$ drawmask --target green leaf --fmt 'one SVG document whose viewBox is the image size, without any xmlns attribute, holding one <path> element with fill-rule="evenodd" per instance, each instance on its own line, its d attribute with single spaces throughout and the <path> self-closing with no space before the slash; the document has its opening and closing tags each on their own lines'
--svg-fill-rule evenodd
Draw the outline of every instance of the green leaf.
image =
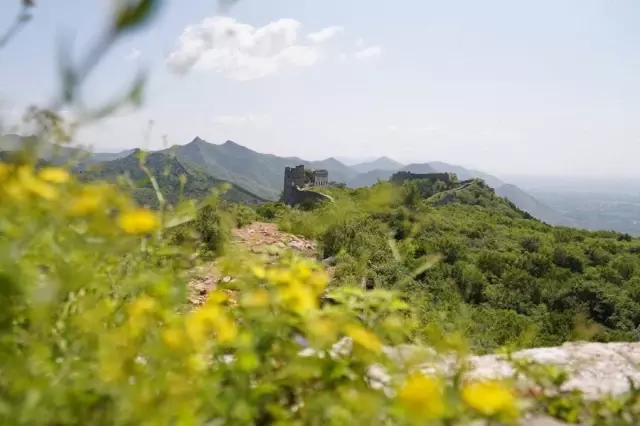
<svg viewBox="0 0 640 426">
<path fill-rule="evenodd" d="M 114 30 L 117 32 L 132 31 L 144 25 L 149 22 L 153 15 L 159 8 L 161 0 L 130 0 L 122 2 L 123 4 L 117 9 L 114 25 Z"/>
</svg>

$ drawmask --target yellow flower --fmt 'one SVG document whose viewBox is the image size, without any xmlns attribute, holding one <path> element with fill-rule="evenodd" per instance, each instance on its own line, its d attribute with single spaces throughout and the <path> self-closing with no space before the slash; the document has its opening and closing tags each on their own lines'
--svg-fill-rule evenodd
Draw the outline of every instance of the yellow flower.
<svg viewBox="0 0 640 426">
<path fill-rule="evenodd" d="M 242 305 L 249 308 L 261 308 L 267 306 L 269 303 L 269 293 L 265 290 L 261 289 L 253 292 L 245 293 L 242 295 L 241 302 Z"/>
<path fill-rule="evenodd" d="M 34 194 L 44 199 L 51 200 L 55 200 L 58 196 L 58 192 L 56 188 L 47 183 L 40 181 L 35 181 L 35 180 L 26 185 L 25 185 L 28 190 Z"/>
<path fill-rule="evenodd" d="M 103 201 L 101 197 L 97 194 L 85 193 L 73 199 L 70 203 L 69 208 L 69 212 L 73 215 L 85 215 L 91 213 L 95 211 L 99 208 Z"/>
<path fill-rule="evenodd" d="M 264 267 L 256 265 L 255 265 L 251 267 L 251 270 L 255 277 L 259 278 L 260 279 L 264 279 L 266 276 L 266 271 Z"/>
<path fill-rule="evenodd" d="M 155 229 L 159 226 L 159 221 L 158 216 L 146 209 L 137 209 L 123 213 L 119 218 L 118 223 L 121 229 L 123 229 L 126 233 L 135 234 L 143 234 L 148 233 Z"/>
<path fill-rule="evenodd" d="M 7 195 L 15 200 L 21 201 L 26 199 L 28 194 L 22 186 L 17 181 L 11 181 L 4 185 L 4 190 Z"/>
<path fill-rule="evenodd" d="M 276 269 L 270 269 L 266 271 L 266 278 L 270 283 L 278 285 L 282 284 L 286 284 L 292 281 L 294 277 L 291 270 L 287 268 L 280 268 Z"/>
<path fill-rule="evenodd" d="M 29 192 L 47 200 L 52 200 L 57 198 L 58 192 L 56 188 L 48 183 L 34 176 L 30 167 L 26 166 L 23 166 L 18 169 L 18 180 L 20 185 Z"/>
<path fill-rule="evenodd" d="M 60 184 L 68 182 L 70 178 L 69 173 L 65 169 L 57 167 L 44 167 L 39 173 L 39 177 L 43 180 L 53 183 Z"/>
<path fill-rule="evenodd" d="M 223 302 L 228 301 L 230 298 L 228 294 L 226 292 L 218 290 L 215 290 L 210 292 L 207 296 L 207 301 L 214 304 L 219 304 Z"/>
<path fill-rule="evenodd" d="M 308 326 L 308 330 L 312 337 L 318 338 L 324 341 L 331 341 L 335 340 L 337 332 L 334 322 L 327 318 L 319 318 L 311 321 Z"/>
<path fill-rule="evenodd" d="M 325 289 L 329 281 L 328 275 L 325 271 L 321 270 L 322 271 L 316 271 L 309 277 L 308 282 L 317 293 L 318 294 L 322 293 Z"/>
<path fill-rule="evenodd" d="M 382 344 L 376 335 L 370 331 L 358 326 L 350 325 L 345 330 L 347 335 L 357 344 L 373 352 L 378 353 L 382 350 Z"/>
<path fill-rule="evenodd" d="M 289 285 L 281 290 L 280 294 L 286 306 L 292 311 L 302 315 L 312 310 L 317 309 L 318 305 L 318 299 L 316 294 L 311 291 L 310 287 L 303 284 L 296 280 L 292 280 Z"/>
<path fill-rule="evenodd" d="M 234 340 L 238 332 L 236 323 L 225 315 L 217 306 L 209 305 L 205 306 L 189 314 L 186 321 L 186 328 L 187 334 L 191 340 L 196 345 L 202 345 L 206 340 L 209 333 L 214 332 L 218 341 L 222 343 L 226 343 Z"/>
<path fill-rule="evenodd" d="M 10 173 L 11 168 L 8 164 L 1 162 L 0 163 L 0 181 L 4 180 Z"/>
<path fill-rule="evenodd" d="M 442 417 L 446 412 L 445 401 L 442 383 L 438 380 L 431 378 L 419 373 L 408 376 L 404 385 L 398 392 L 398 399 L 406 409 L 412 413 L 425 418 L 433 419 Z"/>
<path fill-rule="evenodd" d="M 162 339 L 167 346 L 173 349 L 176 349 L 181 347 L 183 343 L 183 336 L 181 332 L 177 328 L 173 327 L 167 329 L 162 332 Z"/>
<path fill-rule="evenodd" d="M 302 262 L 300 262 L 294 266 L 294 272 L 297 276 L 299 279 L 304 280 L 310 277 L 312 273 L 312 271 L 310 267 L 306 264 Z"/>
<path fill-rule="evenodd" d="M 149 296 L 143 295 L 134 301 L 129 307 L 129 312 L 132 317 L 141 316 L 154 311 L 157 305 L 156 300 Z"/>
<path fill-rule="evenodd" d="M 228 343 L 233 341 L 236 337 L 238 332 L 236 323 L 232 320 L 225 316 L 221 316 L 213 323 L 213 327 L 215 331 L 216 335 L 218 341 L 222 343 Z"/>
<path fill-rule="evenodd" d="M 501 415 L 511 418 L 516 417 L 518 412 L 515 392 L 502 382 L 494 380 L 481 382 L 473 382 L 465 386 L 462 391 L 463 400 L 471 407 L 480 413 L 488 416 Z"/>
<path fill-rule="evenodd" d="M 207 333 L 206 325 L 202 317 L 196 313 L 200 311 L 195 311 L 190 314 L 186 319 L 185 324 L 186 329 L 186 333 L 189 338 L 194 345 L 198 346 L 204 343 L 207 337 L 206 333 Z"/>
</svg>

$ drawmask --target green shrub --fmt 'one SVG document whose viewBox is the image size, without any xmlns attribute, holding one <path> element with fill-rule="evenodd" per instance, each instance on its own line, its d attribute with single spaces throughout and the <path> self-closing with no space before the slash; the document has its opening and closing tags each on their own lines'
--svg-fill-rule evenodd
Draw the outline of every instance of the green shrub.
<svg viewBox="0 0 640 426">
<path fill-rule="evenodd" d="M 200 241 L 204 249 L 209 253 L 218 255 L 222 253 L 226 243 L 230 239 L 231 227 L 231 219 L 225 213 L 211 205 L 207 205 L 198 211 L 194 227 L 198 233 Z"/>
<path fill-rule="evenodd" d="M 279 202 L 275 203 L 271 202 L 272 203 L 265 203 L 261 204 L 256 208 L 256 212 L 258 216 L 264 219 L 269 220 L 274 220 L 278 215 L 280 211 L 287 208 L 284 204 Z"/>
<path fill-rule="evenodd" d="M 243 227 L 250 224 L 254 222 L 258 219 L 258 215 L 255 209 L 245 204 L 237 203 L 227 204 L 224 206 L 224 210 L 228 211 L 232 217 L 235 223 L 234 223 L 236 227 Z"/>
</svg>

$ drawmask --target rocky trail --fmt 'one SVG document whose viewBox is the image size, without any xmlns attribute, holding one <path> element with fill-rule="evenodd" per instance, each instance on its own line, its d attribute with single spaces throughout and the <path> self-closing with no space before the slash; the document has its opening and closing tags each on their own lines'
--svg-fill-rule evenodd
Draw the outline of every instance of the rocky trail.
<svg viewBox="0 0 640 426">
<path fill-rule="evenodd" d="M 233 245 L 247 251 L 257 254 L 264 254 L 275 259 L 284 250 L 294 250 L 304 257 L 315 258 L 317 246 L 315 241 L 277 230 L 277 224 L 260 222 L 255 222 L 244 227 L 233 230 Z M 215 262 L 197 268 L 190 283 L 190 302 L 196 306 L 201 305 L 209 292 L 215 288 L 217 283 L 231 281 L 233 277 L 223 276 L 217 267 Z"/>
</svg>

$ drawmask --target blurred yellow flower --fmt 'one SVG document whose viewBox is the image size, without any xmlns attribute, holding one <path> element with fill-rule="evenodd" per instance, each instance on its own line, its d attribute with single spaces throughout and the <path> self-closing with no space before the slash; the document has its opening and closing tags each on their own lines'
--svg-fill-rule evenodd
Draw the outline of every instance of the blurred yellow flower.
<svg viewBox="0 0 640 426">
<path fill-rule="evenodd" d="M 18 170 L 17 176 L 19 185 L 25 190 L 35 195 L 48 200 L 52 200 L 57 198 L 58 192 L 56 188 L 48 183 L 34 176 L 31 168 L 27 166 L 21 166 Z M 17 187 L 13 190 L 17 193 Z"/>
<path fill-rule="evenodd" d="M 322 271 L 316 271 L 312 273 L 308 280 L 309 283 L 316 292 L 318 294 L 322 293 L 325 289 L 329 281 L 329 277 L 325 271 L 321 270 Z"/>
<path fill-rule="evenodd" d="M 130 234 L 143 234 L 151 232 L 159 226 L 159 220 L 156 214 L 146 209 L 135 209 L 135 210 L 122 213 L 117 221 L 121 229 Z"/>
<path fill-rule="evenodd" d="M 157 307 L 157 303 L 155 299 L 147 295 L 143 295 L 135 300 L 129 307 L 129 314 L 133 317 L 141 316 L 154 311 Z"/>
<path fill-rule="evenodd" d="M 45 182 L 36 180 L 29 181 L 24 183 L 25 188 L 34 194 L 44 199 L 53 200 L 57 198 L 59 193 L 57 189 L 51 185 Z"/>
<path fill-rule="evenodd" d="M 273 268 L 275 269 L 270 269 L 266 271 L 266 278 L 270 283 L 278 285 L 282 284 L 286 284 L 290 282 L 294 279 L 292 272 L 289 268 Z"/>
<path fill-rule="evenodd" d="M 446 409 L 442 382 L 419 373 L 415 373 L 408 377 L 404 385 L 398 392 L 398 399 L 405 408 L 412 413 L 425 418 L 433 419 L 442 417 L 445 413 Z"/>
<path fill-rule="evenodd" d="M 57 167 L 46 167 L 39 171 L 39 177 L 43 180 L 53 183 L 60 184 L 68 182 L 70 178 L 69 173 L 65 169 Z"/>
<path fill-rule="evenodd" d="M 187 317 L 185 325 L 187 334 L 191 340 L 196 346 L 201 345 L 205 342 L 209 333 L 214 332 L 218 341 L 222 343 L 226 343 L 234 340 L 238 333 L 237 324 L 231 319 L 223 313 L 219 307 L 212 305 L 206 305 L 203 307 L 190 313 Z"/>
<path fill-rule="evenodd" d="M 305 285 L 296 280 L 290 281 L 288 286 L 284 287 L 280 292 L 280 294 L 287 308 L 288 308 L 292 311 L 302 315 L 318 307 L 318 299 L 316 294 L 312 291 L 308 285 Z"/>
<path fill-rule="evenodd" d="M 471 407 L 477 411 L 487 416 L 502 415 L 511 418 L 516 417 L 518 413 L 516 397 L 514 391 L 504 383 L 496 380 L 490 380 L 481 382 L 473 382 L 468 384 L 463 388 L 462 393 L 463 400 Z"/>
<path fill-rule="evenodd" d="M 230 296 L 227 292 L 220 290 L 216 289 L 208 293 L 207 298 L 207 303 L 218 304 L 228 301 L 232 298 Z"/>
<path fill-rule="evenodd" d="M 309 323 L 308 328 L 309 333 L 315 338 L 319 338 L 324 341 L 331 341 L 335 340 L 337 332 L 336 326 L 334 322 L 327 318 L 321 318 L 317 319 L 314 319 Z"/>
<path fill-rule="evenodd" d="M 203 344 L 206 339 L 207 335 L 207 330 L 205 322 L 202 316 L 196 313 L 200 311 L 194 311 L 187 316 L 185 323 L 186 333 L 190 340 L 194 345 L 199 346 Z"/>
<path fill-rule="evenodd" d="M 298 279 L 303 280 L 305 280 L 310 277 L 312 273 L 312 269 L 307 264 L 303 262 L 298 262 L 293 268 L 294 272 Z"/>
<path fill-rule="evenodd" d="M 237 326 L 233 320 L 226 316 L 221 316 L 213 323 L 213 327 L 215 331 L 216 335 L 218 341 L 222 343 L 228 343 L 233 341 L 236 337 L 238 333 Z"/>
<path fill-rule="evenodd" d="M 162 339 L 165 344 L 172 349 L 176 349 L 182 346 L 184 340 L 183 335 L 180 330 L 179 331 L 176 327 L 172 327 L 167 329 L 162 332 Z"/>
<path fill-rule="evenodd" d="M 241 304 L 246 307 L 251 308 L 261 308 L 269 305 L 269 294 L 265 289 L 261 289 L 253 292 L 244 293 L 241 298 Z"/>
<path fill-rule="evenodd" d="M 258 265 L 254 265 L 251 267 L 251 271 L 254 275 L 256 277 L 260 279 L 264 279 L 266 276 L 266 271 L 264 267 Z"/>
<path fill-rule="evenodd" d="M 28 194 L 22 186 L 18 182 L 14 181 L 9 181 L 11 182 L 6 183 L 3 188 L 5 193 L 10 197 L 15 200 L 21 201 L 26 199 Z"/>
<path fill-rule="evenodd" d="M 375 334 L 359 326 L 351 325 L 346 327 L 345 331 L 348 336 L 357 344 L 373 352 L 378 353 L 382 350 L 382 344 L 378 338 Z"/>
<path fill-rule="evenodd" d="M 8 164 L 1 162 L 0 163 L 0 181 L 4 180 L 10 173 L 11 168 Z"/>
<path fill-rule="evenodd" d="M 71 200 L 69 207 L 69 212 L 73 215 L 85 215 L 91 213 L 95 211 L 102 205 L 103 201 L 102 197 L 97 194 L 88 193 L 84 193 Z"/>
</svg>

